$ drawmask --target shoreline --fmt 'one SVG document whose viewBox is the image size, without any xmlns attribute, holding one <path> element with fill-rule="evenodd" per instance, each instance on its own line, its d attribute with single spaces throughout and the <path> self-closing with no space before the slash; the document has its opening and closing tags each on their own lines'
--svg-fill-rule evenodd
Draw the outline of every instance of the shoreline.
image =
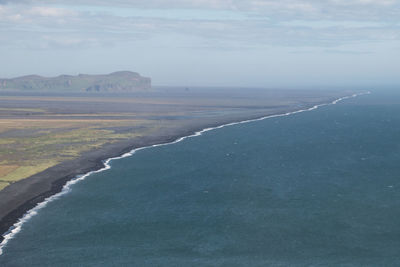
<svg viewBox="0 0 400 267">
<path fill-rule="evenodd" d="M 281 117 L 313 110 L 323 106 L 336 104 L 341 101 L 347 99 L 370 93 L 371 92 L 363 92 L 339 98 L 327 103 L 313 104 L 312 107 L 296 110 L 292 107 L 293 111 L 288 110 L 280 113 L 254 116 L 246 119 L 234 118 L 227 118 L 210 122 L 204 122 L 188 127 L 174 129 L 172 133 L 168 133 L 164 135 L 147 136 L 137 140 L 128 140 L 106 146 L 94 151 L 90 151 L 73 160 L 61 163 L 42 172 L 34 175 L 28 178 L 17 182 L 0 191 L 0 201 L 7 206 L 0 209 L 0 235 L 0 256 L 4 246 L 19 232 L 23 224 L 36 214 L 40 209 L 44 207 L 50 202 L 69 192 L 70 186 L 84 179 L 94 173 L 97 173 L 111 168 L 110 162 L 115 159 L 118 159 L 133 155 L 137 151 L 148 148 L 167 145 L 177 143 L 188 138 L 199 136 L 206 132 L 228 126 L 263 120 L 276 117 Z M 23 196 L 18 195 L 22 190 Z M 19 197 L 19 202 L 15 201 Z"/>
</svg>

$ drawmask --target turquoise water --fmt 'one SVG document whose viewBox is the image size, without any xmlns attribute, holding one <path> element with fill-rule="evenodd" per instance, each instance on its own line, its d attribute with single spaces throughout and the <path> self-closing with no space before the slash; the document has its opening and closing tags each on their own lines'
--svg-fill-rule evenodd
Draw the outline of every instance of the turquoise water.
<svg viewBox="0 0 400 267">
<path fill-rule="evenodd" d="M 91 176 L 72 187 L 72 191 L 49 204 L 23 226 L 21 231 L 6 246 L 0 260 L 0 266 L 250 266 L 338 266 L 399 266 L 400 259 L 400 94 L 393 92 L 373 93 L 307 112 L 222 128 L 175 144 L 138 151 L 131 157 L 113 161 L 111 169 Z"/>
</svg>

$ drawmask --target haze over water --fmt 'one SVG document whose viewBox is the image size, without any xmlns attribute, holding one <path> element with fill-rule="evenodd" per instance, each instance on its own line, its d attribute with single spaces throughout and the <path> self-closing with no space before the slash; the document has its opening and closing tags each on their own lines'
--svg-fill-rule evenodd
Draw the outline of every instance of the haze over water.
<svg viewBox="0 0 400 267">
<path fill-rule="evenodd" d="M 130 157 L 113 161 L 111 169 L 91 176 L 73 186 L 71 192 L 50 203 L 22 227 L 22 231 L 8 243 L 0 260 L 0 266 L 67 266 L 79 264 L 86 266 L 119 266 L 124 265 L 147 266 L 265 266 L 269 264 L 277 266 L 337 265 L 356 266 L 396 266 L 400 260 L 400 186 L 399 173 L 400 93 L 375 91 L 370 95 L 366 95 L 307 112 L 222 128 L 175 144 L 142 150 Z"/>
</svg>

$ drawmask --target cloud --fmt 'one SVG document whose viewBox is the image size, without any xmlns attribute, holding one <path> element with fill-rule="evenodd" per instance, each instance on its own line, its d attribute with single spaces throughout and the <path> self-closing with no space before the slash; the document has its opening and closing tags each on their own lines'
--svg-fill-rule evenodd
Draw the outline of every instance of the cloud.
<svg viewBox="0 0 400 267">
<path fill-rule="evenodd" d="M 79 5 L 92 6 L 105 6 L 120 7 L 143 8 L 172 9 L 179 9 L 183 8 L 196 9 L 219 9 L 241 11 L 253 11 L 259 13 L 271 13 L 277 11 L 284 13 L 290 13 L 290 11 L 295 11 L 299 13 L 312 14 L 317 14 L 320 16 L 333 16 L 328 11 L 337 11 L 344 8 L 353 7 L 357 7 L 357 9 L 347 10 L 342 10 L 341 14 L 336 12 L 336 15 L 343 15 L 350 12 L 356 14 L 360 11 L 362 12 L 367 11 L 374 14 L 379 8 L 379 11 L 389 12 L 391 8 L 396 8 L 398 13 L 399 1 L 395 0 L 303 0 L 282 0 L 278 1 L 274 0 L 189 0 L 116 0 L 112 1 L 100 0 L 58 0 L 56 4 L 75 6 Z M 30 3 L 35 5 L 48 4 L 55 4 L 54 0 L 16 0 L 10 1 L 4 0 L 0 0 L 0 3 Z M 382 16 L 386 15 L 382 12 Z"/>
<path fill-rule="evenodd" d="M 112 1 L 112 9 L 110 1 L 98 0 L 82 0 L 58 1 L 56 6 L 51 0 L 32 0 L 7 2 L 0 0 L 0 23 L 3 36 L 1 46 L 7 45 L 44 48 L 52 47 L 67 48 L 107 46 L 124 42 L 133 42 L 167 35 L 176 36 L 186 36 L 188 41 L 195 40 L 197 48 L 202 45 L 208 47 L 216 43 L 218 47 L 261 47 L 270 45 L 285 46 L 318 46 L 329 47 L 358 42 L 377 42 L 400 39 L 399 8 L 399 1 L 385 0 L 328 0 L 324 1 L 308 0 L 194 0 L 190 1 L 176 0 L 155 1 L 123 0 Z M 230 11 L 229 15 L 216 19 L 223 11 Z M 189 13 L 198 14 L 192 18 L 182 16 Z M 216 12 L 213 16 L 207 16 L 211 11 Z M 241 14 L 233 19 L 231 14 Z M 166 16 L 174 11 L 174 17 Z M 159 12 L 166 8 L 170 12 Z M 147 10 L 146 16 L 141 10 Z M 186 42 L 181 45 L 192 45 Z"/>
<path fill-rule="evenodd" d="M 69 9 L 64 8 L 44 7 L 39 6 L 37 7 L 32 7 L 31 9 L 27 10 L 28 13 L 33 16 L 48 17 L 57 17 L 76 16 L 77 14 L 78 13 L 74 11 Z"/>
<path fill-rule="evenodd" d="M 372 54 L 372 52 L 368 51 L 349 50 L 348 50 L 330 49 L 328 49 L 323 52 L 331 54 L 352 55 L 361 55 Z"/>
<path fill-rule="evenodd" d="M 171 10 L 175 9 L 214 10 L 224 10 L 244 13 L 249 16 L 268 17 L 277 21 L 304 20 L 345 20 L 368 21 L 398 21 L 400 14 L 400 1 L 394 0 L 287 0 L 186 0 L 116 0 L 112 1 L 100 0 L 58 0 L 55 4 L 55 0 L 16 0 L 10 1 L 4 0 L 0 0 L 0 3 L 17 4 L 28 4 L 32 6 L 61 5 L 71 7 L 105 7 L 103 9 L 112 8 L 158 9 Z"/>
</svg>

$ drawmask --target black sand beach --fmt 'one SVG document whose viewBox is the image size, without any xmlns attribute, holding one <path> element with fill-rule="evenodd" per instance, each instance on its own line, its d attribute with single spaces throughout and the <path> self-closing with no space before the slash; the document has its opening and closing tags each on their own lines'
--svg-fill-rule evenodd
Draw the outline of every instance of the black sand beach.
<svg viewBox="0 0 400 267">
<path fill-rule="evenodd" d="M 74 159 L 64 161 L 43 171 L 11 184 L 0 191 L 0 231 L 2 235 L 29 210 L 46 198 L 61 191 L 66 182 L 80 175 L 102 168 L 106 159 L 119 156 L 136 148 L 174 141 L 180 137 L 187 136 L 206 128 L 213 127 L 233 122 L 259 118 L 275 114 L 280 114 L 301 109 L 312 107 L 319 104 L 330 102 L 349 93 L 336 91 L 326 92 L 298 92 L 289 91 L 273 98 L 274 92 L 252 94 L 245 100 L 233 97 L 229 99 L 213 97 L 211 92 L 196 92 L 188 96 L 175 91 L 171 93 L 163 91 L 156 97 L 163 100 L 163 104 L 146 103 L 143 99 L 149 98 L 136 97 L 138 102 L 143 101 L 141 111 L 136 105 L 129 115 L 133 113 L 138 116 L 149 117 L 148 112 L 154 110 L 151 115 L 151 119 L 158 123 L 162 120 L 163 124 L 157 130 L 141 136 L 106 144 L 99 148 L 84 152 Z M 18 107 L 39 107 L 53 102 L 49 100 L 44 102 L 38 96 L 37 101 L 27 100 L 22 96 L 14 96 L 14 105 Z M 80 104 L 81 110 L 71 108 L 71 105 L 57 107 L 57 113 L 76 114 L 88 114 L 87 105 L 81 102 L 90 100 L 83 98 L 83 100 L 71 102 Z M 172 116 L 166 116 L 165 110 L 172 110 L 181 112 L 182 118 L 178 119 Z M 116 112 L 106 105 L 97 107 L 96 113 L 103 117 L 104 106 L 108 108 L 107 113 Z M 20 114 L 2 114 L 2 118 L 8 119 L 17 116 L 24 117 Z M 0 96 L 0 107 L 11 107 L 10 101 L 2 101 Z M 117 109 L 124 111 L 120 104 Z M 168 100 L 172 104 L 165 104 Z M 121 126 L 119 130 L 126 129 Z M 236 97 L 241 96 L 238 92 Z M 223 104 L 218 105 L 218 101 Z M 51 115 L 56 115 L 54 111 Z M 127 114 L 118 116 L 123 117 Z"/>
</svg>

